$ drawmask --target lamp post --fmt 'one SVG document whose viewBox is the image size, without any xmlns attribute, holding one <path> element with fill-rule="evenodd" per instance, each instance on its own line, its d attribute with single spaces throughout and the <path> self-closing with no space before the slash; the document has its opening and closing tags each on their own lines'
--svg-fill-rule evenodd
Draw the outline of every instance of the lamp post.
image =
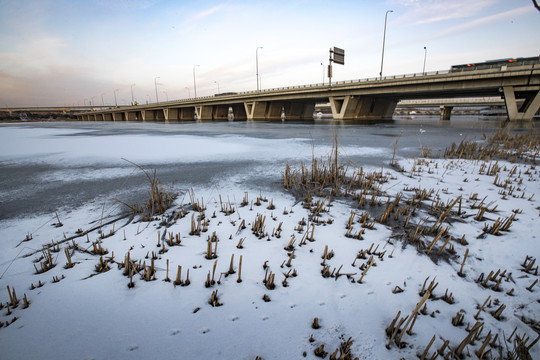
<svg viewBox="0 0 540 360">
<path fill-rule="evenodd" d="M 119 89 L 115 89 L 114 91 L 115 107 L 118 107 L 117 101 L 117 97 L 116 92 L 120 90 Z"/>
<path fill-rule="evenodd" d="M 167 91 L 163 91 L 164 95 L 165 94 L 167 102 L 169 101 L 168 94 L 168 92 Z"/>
<path fill-rule="evenodd" d="M 154 78 L 155 88 L 156 99 L 156 103 L 159 103 L 158 94 L 157 88 L 157 84 L 156 80 L 161 77 L 158 77 L 160 76 Z"/>
<path fill-rule="evenodd" d="M 424 55 L 423 70 L 423 75 L 427 74 L 425 72 L 426 59 L 427 55 L 427 49 L 424 45 Z"/>
<path fill-rule="evenodd" d="M 188 98 L 191 98 L 190 91 L 189 87 L 185 87 L 186 90 L 187 88 L 188 94 Z"/>
<path fill-rule="evenodd" d="M 147 105 L 150 101 L 151 103 L 151 98 L 149 94 L 147 94 L 146 96 L 147 98 L 146 103 Z"/>
<path fill-rule="evenodd" d="M 101 96 L 102 101 L 102 105 L 105 106 L 104 104 L 104 100 L 103 95 L 105 95 L 105 93 L 102 93 Z"/>
<path fill-rule="evenodd" d="M 322 66 L 322 84 L 324 87 L 325 77 L 325 66 L 321 61 L 320 65 Z"/>
<path fill-rule="evenodd" d="M 134 86 L 137 84 L 131 84 L 131 98 L 132 100 L 131 105 L 134 105 L 135 101 L 134 103 L 133 87 Z"/>
<path fill-rule="evenodd" d="M 215 81 L 213 82 L 217 84 L 218 94 L 220 94 L 220 89 L 219 82 Z"/>
<path fill-rule="evenodd" d="M 257 91 L 261 90 L 260 89 L 259 82 L 259 76 L 258 59 L 258 50 L 264 48 L 262 47 L 257 47 L 256 50 L 256 69 L 257 87 Z"/>
<path fill-rule="evenodd" d="M 381 67 L 380 74 L 380 78 L 382 81 L 383 69 L 384 53 L 385 43 L 386 29 L 387 21 L 387 17 L 388 13 L 393 12 L 393 10 L 387 10 L 385 14 L 385 19 L 383 37 L 382 50 Z"/>
<path fill-rule="evenodd" d="M 91 106 L 94 107 L 95 105 L 95 101 L 94 100 L 95 96 L 92 96 L 90 102 Z"/>
<path fill-rule="evenodd" d="M 193 68 L 193 74 L 194 90 L 194 95 L 196 99 L 197 97 L 196 80 L 195 73 L 195 68 L 201 66 L 199 65 L 195 65 Z"/>
</svg>

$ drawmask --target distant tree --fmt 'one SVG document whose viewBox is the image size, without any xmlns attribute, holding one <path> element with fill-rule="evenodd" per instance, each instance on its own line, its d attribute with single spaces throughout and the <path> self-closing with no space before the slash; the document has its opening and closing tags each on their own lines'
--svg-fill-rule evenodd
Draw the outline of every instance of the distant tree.
<svg viewBox="0 0 540 360">
<path fill-rule="evenodd" d="M 533 3 L 535 7 L 539 12 L 540 10 L 540 3 L 539 5 L 538 0 L 532 0 Z"/>
</svg>

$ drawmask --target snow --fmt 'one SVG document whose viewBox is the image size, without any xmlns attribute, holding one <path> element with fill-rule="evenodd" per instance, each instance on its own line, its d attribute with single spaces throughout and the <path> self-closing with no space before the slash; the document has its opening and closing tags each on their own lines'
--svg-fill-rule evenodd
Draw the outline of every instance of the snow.
<svg viewBox="0 0 540 360">
<path fill-rule="evenodd" d="M 402 173 L 387 165 L 383 171 L 389 181 L 381 185 L 386 195 L 380 197 L 382 203 L 402 192 L 401 206 L 414 195 L 413 189 L 434 189 L 434 195 L 423 203 L 429 205 L 438 199 L 445 204 L 461 195 L 463 212 L 448 224 L 455 253 L 444 250 L 445 257 L 434 256 L 447 238 L 443 237 L 434 247 L 431 256 L 394 236 L 396 228 L 376 222 L 373 229 L 366 229 L 361 240 L 345 237 L 348 217 L 355 212 L 354 232 L 361 229 L 358 218 L 369 206 L 359 210 L 352 198 L 318 199 L 327 203 L 320 219 L 333 221 L 315 226 L 314 241 L 299 245 L 309 225 L 298 231 L 299 222 L 309 219 L 309 210 L 287 190 L 273 187 L 250 189 L 242 185 L 242 175 L 222 179 L 218 188 L 193 187 L 194 199 L 206 205 L 205 216 L 209 221 L 208 232 L 190 236 L 191 218 L 200 214 L 191 208 L 189 193 L 180 193 L 169 213 L 183 209 L 189 212 L 167 228 L 161 224 L 161 217 L 148 223 L 126 217 L 101 227 L 103 234 L 115 233 L 101 240 L 111 270 L 101 273 L 94 271 L 100 257 L 81 250 L 72 251 L 73 268 L 66 269 L 65 249 L 76 243 L 80 249 L 92 250 L 92 243 L 100 238 L 99 226 L 119 217 L 118 205 L 109 200 L 104 204 L 86 204 L 57 214 L 63 226 L 54 226 L 58 221 L 56 214 L 30 214 L 0 221 L 1 252 L 0 257 L 0 322 L 0 349 L 8 359 L 210 359 L 285 359 L 316 358 L 313 351 L 322 343 L 329 357 L 342 341 L 352 338 L 351 354 L 361 359 L 414 358 L 422 353 L 435 333 L 436 337 L 428 356 L 449 340 L 448 348 L 455 350 L 478 319 L 473 318 L 488 296 L 492 302 L 478 317 L 485 325 L 480 337 L 464 351 L 473 359 L 489 331 L 500 338 L 488 356 L 495 358 L 507 352 L 502 336 L 508 338 L 515 328 L 519 336 L 537 337 L 535 330 L 522 319 L 538 321 L 540 284 L 531 285 L 538 277 L 534 270 L 527 273 L 521 265 L 529 255 L 536 260 L 540 255 L 538 240 L 539 193 L 540 185 L 537 167 L 528 163 L 512 163 L 498 159 L 499 179 L 516 188 L 512 193 L 494 184 L 494 177 L 480 172 L 482 161 L 399 158 Z M 21 163 L 40 157 L 40 161 L 102 164 L 118 162 L 117 146 L 134 162 L 164 163 L 178 161 L 180 153 L 185 161 L 236 161 L 255 158 L 272 163 L 273 176 L 277 178 L 275 163 L 295 159 L 309 161 L 311 154 L 310 139 L 257 139 L 245 136 L 194 136 L 190 135 L 98 137 L 72 136 L 55 145 L 55 137 L 73 135 L 72 129 L 40 129 L 30 132 L 20 127 L 3 127 L 0 136 L 3 141 L 1 161 Z M 422 297 L 418 294 L 427 278 L 439 283 L 427 305 L 427 315 L 418 315 L 411 334 L 403 334 L 404 348 L 390 343 L 385 331 L 398 312 L 409 316 Z M 120 265 L 129 250 L 131 260 L 149 263 L 155 251 L 156 281 L 145 281 L 138 273 L 132 277 L 136 285 L 131 289 Z M 52 252 L 55 267 L 36 275 L 44 245 L 61 242 L 59 252 Z M 499 235 L 482 235 L 484 226 L 509 217 L 520 209 L 508 230 Z M 324 265 L 355 275 L 324 278 L 321 274 L 325 246 L 335 254 Z M 498 269 L 507 272 L 500 284 L 500 291 L 493 291 L 494 281 L 484 287 L 476 279 Z M 129 176 L 133 168 L 103 168 L 92 175 L 101 178 Z M 26 294 L 30 306 L 24 309 L 22 299 L 9 316 L 5 305 L 11 301 L 5 286 L 15 289 L 19 300 Z M 180 234 L 181 246 L 165 246 L 166 252 L 159 255 L 158 237 Z M 371 248 L 384 256 L 374 255 L 375 264 L 359 279 L 370 258 L 354 260 L 359 252 Z M 218 239 L 217 258 L 206 260 L 207 239 L 215 232 Z M 389 151 L 358 146 L 344 148 L 340 156 Z M 260 238 L 250 230 L 259 214 L 265 218 L 265 235 Z M 181 265 L 183 281 L 189 268 L 190 286 L 174 286 L 177 266 Z M 479 200 L 497 211 L 485 213 L 483 221 L 474 220 Z M 265 263 L 275 276 L 275 289 L 264 287 Z M 91 175 L 62 170 L 51 177 L 74 179 Z M 291 252 L 284 249 L 294 235 L 296 239 L 291 267 L 285 266 Z M 428 207 L 419 210 L 411 221 L 415 224 L 429 217 Z M 215 284 L 207 288 L 204 283 L 216 260 Z M 452 326 L 452 318 L 460 311 L 464 313 L 464 326 Z M 316 157 L 330 152 L 332 145 L 316 146 Z M 221 306 L 212 307 L 208 300 L 216 289 Z M 94 231 L 68 242 L 63 239 L 96 227 Z M 454 295 L 453 305 L 441 299 L 446 289 Z M 234 273 L 217 279 L 229 269 L 230 257 L 234 255 Z M 502 304 L 506 306 L 499 320 L 490 314 Z M 295 268 L 298 276 L 287 278 L 288 287 L 282 284 L 285 274 Z M 464 278 L 458 275 L 466 248 L 469 252 L 463 268 Z M 540 358 L 539 344 L 530 349 L 532 358 Z M 230 215 L 221 211 L 222 203 L 235 210 Z M 434 237 L 423 235 L 420 240 L 427 246 Z M 319 317 L 321 328 L 312 329 L 313 318 Z M 281 237 L 272 234 L 282 222 Z M 247 191 L 250 204 L 240 206 Z M 22 139 L 31 145 L 13 148 Z M 167 261 L 171 282 L 165 282 Z M 242 256 L 241 283 L 237 281 Z M 463 234 L 468 245 L 458 243 Z M 247 228 L 238 230 L 243 219 Z M 236 245 L 244 237 L 243 249 Z M 267 175 L 262 167 L 253 170 Z M 31 290 L 40 281 L 45 285 Z M 397 286 L 404 291 L 393 294 Z M 28 233 L 33 239 L 23 242 Z"/>
</svg>

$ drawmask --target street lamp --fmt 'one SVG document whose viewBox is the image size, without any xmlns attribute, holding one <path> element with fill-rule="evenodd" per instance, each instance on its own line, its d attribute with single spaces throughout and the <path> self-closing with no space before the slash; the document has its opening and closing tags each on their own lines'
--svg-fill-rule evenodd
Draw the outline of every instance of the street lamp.
<svg viewBox="0 0 540 360">
<path fill-rule="evenodd" d="M 167 103 L 169 100 L 167 91 L 163 91 L 163 93 L 166 95 Z"/>
<path fill-rule="evenodd" d="M 325 75 L 325 66 L 321 61 L 320 65 L 322 66 L 322 84 L 324 87 Z"/>
<path fill-rule="evenodd" d="M 134 86 L 137 84 L 131 84 L 131 96 L 132 100 L 131 105 L 134 105 L 135 101 L 134 103 L 133 87 Z"/>
<path fill-rule="evenodd" d="M 382 50 L 381 67 L 380 74 L 380 78 L 382 81 L 383 67 L 384 56 L 385 40 L 386 33 L 387 17 L 388 13 L 393 12 L 393 10 L 387 10 L 385 14 L 385 19 L 383 37 Z"/>
<path fill-rule="evenodd" d="M 115 89 L 114 91 L 115 107 L 118 107 L 117 101 L 117 97 L 116 92 L 120 90 L 119 89 Z"/>
<path fill-rule="evenodd" d="M 257 85 L 257 91 L 259 91 L 259 77 L 258 60 L 258 50 L 264 48 L 262 47 L 257 47 L 256 50 L 256 69 Z"/>
<path fill-rule="evenodd" d="M 200 67 L 200 65 L 195 65 L 193 68 L 193 74 L 194 90 L 195 98 L 197 98 L 196 79 L 195 74 L 195 69 L 196 67 Z"/>
<path fill-rule="evenodd" d="M 186 90 L 187 88 L 188 94 L 188 98 L 191 98 L 190 91 L 189 87 L 185 87 Z"/>
<path fill-rule="evenodd" d="M 217 84 L 218 92 L 219 95 L 220 93 L 220 89 L 219 82 L 215 81 L 213 82 Z"/>
<path fill-rule="evenodd" d="M 151 103 L 151 98 L 149 94 L 147 94 L 146 96 L 147 98 L 146 103 L 147 105 L 150 101 Z"/>
<path fill-rule="evenodd" d="M 154 78 L 155 88 L 156 99 L 156 103 L 159 103 L 158 97 L 157 84 L 156 80 L 161 77 L 158 77 L 160 76 Z"/>
<path fill-rule="evenodd" d="M 105 95 L 105 93 L 102 93 L 101 96 L 102 101 L 102 105 L 105 106 L 104 104 L 104 100 L 103 95 Z"/>
<path fill-rule="evenodd" d="M 427 49 L 424 45 L 424 55 L 423 70 L 423 75 L 427 74 L 425 72 L 426 59 L 427 55 Z"/>
<path fill-rule="evenodd" d="M 95 105 L 95 101 L 94 100 L 95 96 L 92 96 L 91 99 L 90 103 L 93 108 Z"/>
</svg>

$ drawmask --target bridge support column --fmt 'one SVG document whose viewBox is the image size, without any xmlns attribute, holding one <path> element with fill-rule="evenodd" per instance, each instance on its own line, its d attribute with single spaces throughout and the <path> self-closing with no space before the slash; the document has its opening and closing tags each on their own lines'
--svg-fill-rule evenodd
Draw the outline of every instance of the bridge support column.
<svg viewBox="0 0 540 360">
<path fill-rule="evenodd" d="M 346 96 L 342 97 L 329 97 L 329 100 L 331 107 L 334 120 L 391 120 L 398 100 L 393 98 L 387 97 L 357 96 Z"/>
<path fill-rule="evenodd" d="M 213 120 L 220 120 L 224 121 L 228 120 L 229 109 L 229 105 L 218 105 L 213 107 L 213 114 L 212 116 Z"/>
<path fill-rule="evenodd" d="M 163 108 L 164 119 L 165 117 L 165 122 L 173 121 L 177 121 L 178 119 L 178 117 L 179 109 L 175 109 L 169 108 L 170 109 L 165 108 L 164 110 Z"/>
<path fill-rule="evenodd" d="M 244 103 L 245 110 L 247 118 L 248 121 L 261 120 L 265 120 L 267 106 L 267 102 L 260 102 L 256 101 L 254 102 Z"/>
<path fill-rule="evenodd" d="M 264 119 L 267 120 L 272 121 L 276 121 L 281 119 L 281 115 L 285 110 L 285 103 L 280 101 L 273 101 L 267 103 L 266 110 L 264 115 Z"/>
<path fill-rule="evenodd" d="M 142 110 L 140 112 L 141 114 L 141 118 L 143 122 L 149 121 L 153 121 L 155 120 L 154 111 L 150 110 Z"/>
<path fill-rule="evenodd" d="M 113 113 L 103 113 L 103 121 L 114 121 L 114 117 Z"/>
<path fill-rule="evenodd" d="M 453 111 L 453 106 L 440 106 L 441 113 L 440 114 L 440 120 L 450 120 L 452 109 Z"/>
<path fill-rule="evenodd" d="M 233 121 L 246 121 L 247 119 L 246 109 L 244 104 L 235 104 L 231 105 L 233 112 Z"/>
<path fill-rule="evenodd" d="M 285 116 L 286 120 L 313 120 L 313 115 L 315 107 L 315 103 L 293 102 L 287 107 L 289 108 L 285 107 Z"/>
<path fill-rule="evenodd" d="M 135 121 L 137 120 L 136 116 L 136 112 L 126 112 L 128 111 L 124 112 L 124 117 L 126 121 Z"/>
<path fill-rule="evenodd" d="M 532 87 L 516 88 L 512 86 L 503 87 L 504 96 L 508 117 L 510 121 L 523 120 L 528 121 L 532 121 L 535 114 L 540 110 L 540 88 L 536 87 Z M 523 103 L 518 109 L 517 102 L 517 98 L 524 99 Z"/>
<path fill-rule="evenodd" d="M 179 109 L 179 120 L 184 121 L 192 121 L 194 120 L 195 110 L 194 108 L 183 108 Z"/>
<path fill-rule="evenodd" d="M 165 109 L 158 109 L 153 111 L 154 117 L 154 121 L 166 121 L 165 114 L 164 115 Z"/>
<path fill-rule="evenodd" d="M 195 107 L 195 111 L 197 116 L 197 121 L 211 121 L 214 119 L 212 118 L 213 112 L 213 107 L 209 105 L 207 106 L 201 105 Z"/>
<path fill-rule="evenodd" d="M 354 115 L 357 109 L 359 102 L 359 98 L 351 96 L 346 96 L 344 97 L 329 97 L 333 118 L 335 120 L 341 120 L 354 119 Z"/>
</svg>

